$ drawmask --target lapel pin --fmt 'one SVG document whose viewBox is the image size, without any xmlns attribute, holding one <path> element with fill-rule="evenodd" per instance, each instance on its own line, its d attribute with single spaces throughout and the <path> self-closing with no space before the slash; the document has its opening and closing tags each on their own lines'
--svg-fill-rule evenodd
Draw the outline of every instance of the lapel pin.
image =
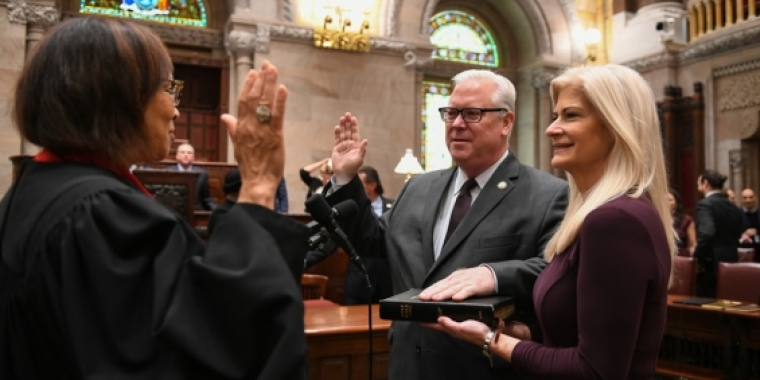
<svg viewBox="0 0 760 380">
<path fill-rule="evenodd" d="M 502 181 L 498 183 L 497 186 L 498 189 L 503 190 L 507 187 L 507 183 L 503 181 Z"/>
<path fill-rule="evenodd" d="M 391 203 L 387 203 L 386 206 L 386 208 L 391 208 L 392 206 L 392 204 Z"/>
</svg>

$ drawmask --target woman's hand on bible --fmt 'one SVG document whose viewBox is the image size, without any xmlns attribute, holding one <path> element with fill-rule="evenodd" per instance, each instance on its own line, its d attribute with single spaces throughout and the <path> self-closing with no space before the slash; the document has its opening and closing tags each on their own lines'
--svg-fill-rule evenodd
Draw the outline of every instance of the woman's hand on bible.
<svg viewBox="0 0 760 380">
<path fill-rule="evenodd" d="M 457 322 L 447 317 L 439 317 L 436 323 L 425 323 L 423 326 L 448 333 L 454 337 L 479 346 L 482 346 L 486 336 L 491 329 L 484 323 L 472 320 Z"/>
</svg>

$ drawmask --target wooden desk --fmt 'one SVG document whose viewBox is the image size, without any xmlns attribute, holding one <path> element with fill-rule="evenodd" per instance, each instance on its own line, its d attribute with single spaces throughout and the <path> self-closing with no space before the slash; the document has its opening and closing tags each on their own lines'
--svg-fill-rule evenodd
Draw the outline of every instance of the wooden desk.
<svg viewBox="0 0 760 380">
<path fill-rule="evenodd" d="M 735 325 L 734 323 L 735 338 L 739 347 L 738 358 L 739 378 L 746 379 L 760 380 L 760 312 L 747 313 L 743 313 L 732 311 L 726 311 L 734 317 Z"/>
<path fill-rule="evenodd" d="M 760 378 L 760 312 L 749 313 L 726 310 L 718 310 L 676 303 L 675 301 L 691 297 L 679 295 L 669 295 L 666 328 L 661 347 L 657 368 L 657 374 L 694 379 L 718 379 L 735 378 L 739 379 Z"/>
<path fill-rule="evenodd" d="M 306 308 L 304 317 L 305 329 L 309 351 L 308 358 L 309 373 L 312 380 L 367 380 L 369 375 L 369 343 L 366 305 L 356 305 L 354 306 L 342 306 Z M 390 345 L 387 339 L 387 335 L 391 321 L 379 319 L 379 310 L 377 305 L 373 305 L 373 380 L 383 380 L 388 378 L 388 357 Z"/>
</svg>

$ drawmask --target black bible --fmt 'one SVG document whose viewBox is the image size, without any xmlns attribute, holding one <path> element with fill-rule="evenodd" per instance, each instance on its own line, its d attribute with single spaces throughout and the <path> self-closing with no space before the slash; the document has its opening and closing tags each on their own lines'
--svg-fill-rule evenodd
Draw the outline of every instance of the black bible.
<svg viewBox="0 0 760 380">
<path fill-rule="evenodd" d="M 514 313 L 514 298 L 510 296 L 494 296 L 470 298 L 462 301 L 447 300 L 443 301 L 420 301 L 419 296 L 421 289 L 411 289 L 403 293 L 384 299 L 380 301 L 380 318 L 390 320 L 425 322 L 436 322 L 439 316 L 446 316 L 455 321 L 476 320 L 493 327 L 497 326 L 500 319 L 507 319 Z"/>
</svg>

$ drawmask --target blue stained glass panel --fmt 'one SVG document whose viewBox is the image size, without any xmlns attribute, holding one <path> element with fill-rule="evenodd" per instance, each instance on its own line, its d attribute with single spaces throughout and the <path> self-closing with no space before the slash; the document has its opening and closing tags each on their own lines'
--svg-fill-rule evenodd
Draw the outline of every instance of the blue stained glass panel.
<svg viewBox="0 0 760 380">
<path fill-rule="evenodd" d="M 79 13 L 116 17 L 136 19 L 183 26 L 207 27 L 207 16 L 205 6 L 202 0 L 81 0 Z"/>
</svg>

